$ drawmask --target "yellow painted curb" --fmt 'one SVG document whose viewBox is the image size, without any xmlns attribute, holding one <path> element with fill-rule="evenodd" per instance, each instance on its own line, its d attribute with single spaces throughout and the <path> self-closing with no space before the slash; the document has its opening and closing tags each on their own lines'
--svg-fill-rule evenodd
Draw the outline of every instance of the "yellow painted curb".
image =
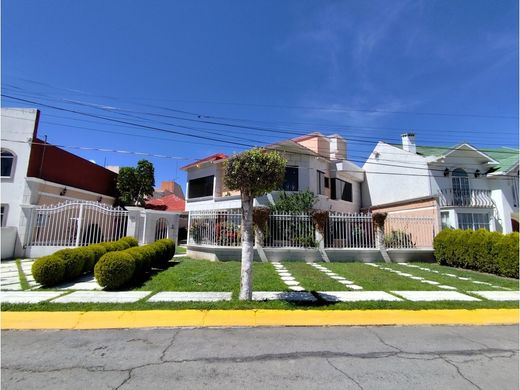
<svg viewBox="0 0 520 390">
<path fill-rule="evenodd" d="M 477 309 L 473 310 L 456 309 L 452 310 L 257 310 L 160 310 L 138 311 L 99 311 L 75 312 L 1 312 L 1 330 L 39 329 L 92 329 L 170 327 L 245 327 L 278 326 L 345 326 L 378 325 L 498 325 L 519 324 L 520 309 Z"/>
</svg>

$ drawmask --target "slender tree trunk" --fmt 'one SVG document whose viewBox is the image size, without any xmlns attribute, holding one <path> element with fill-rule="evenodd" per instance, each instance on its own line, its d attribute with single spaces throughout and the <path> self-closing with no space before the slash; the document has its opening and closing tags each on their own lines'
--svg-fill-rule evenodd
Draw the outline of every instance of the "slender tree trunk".
<svg viewBox="0 0 520 390">
<path fill-rule="evenodd" d="M 253 197 L 246 194 L 242 193 L 241 197 L 242 203 L 242 222 L 241 231 L 242 247 L 241 270 L 241 278 L 239 300 L 252 300 L 252 270 L 254 250 L 253 241 Z"/>
</svg>

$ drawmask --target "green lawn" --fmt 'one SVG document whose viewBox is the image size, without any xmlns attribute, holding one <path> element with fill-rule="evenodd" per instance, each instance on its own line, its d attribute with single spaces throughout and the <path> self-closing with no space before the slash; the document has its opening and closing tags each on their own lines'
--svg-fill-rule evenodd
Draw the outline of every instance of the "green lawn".
<svg viewBox="0 0 520 390">
<path fill-rule="evenodd" d="M 175 254 L 186 254 L 187 252 L 187 251 L 186 247 L 182 246 L 176 246 L 175 250 Z"/>
<path fill-rule="evenodd" d="M 242 302 L 237 300 L 240 282 L 240 261 L 214 262 L 180 257 L 171 268 L 154 274 L 149 280 L 133 289 L 155 293 L 161 291 L 228 291 L 233 293 L 233 299 L 229 302 L 197 303 L 150 303 L 143 300 L 136 303 L 126 304 L 65 304 L 47 303 L 18 305 L 10 304 L 3 304 L 1 310 L 37 310 L 48 311 L 71 310 L 141 310 L 164 309 L 349 309 L 446 309 L 463 308 L 467 309 L 484 308 L 518 308 L 518 302 L 496 302 L 483 299 L 479 302 L 372 302 L 330 303 L 323 301 L 312 303 L 291 303 L 283 301 L 261 302 Z M 361 286 L 366 290 L 390 291 L 395 290 L 439 290 L 438 287 L 426 284 L 360 263 L 320 263 L 325 267 Z M 322 272 L 303 262 L 283 262 L 284 266 L 307 291 L 347 291 L 347 288 Z M 288 291 L 287 287 L 282 281 L 271 264 L 255 262 L 253 266 L 253 290 L 258 291 Z M 380 264 L 455 287 L 462 292 L 481 289 L 492 290 L 490 286 L 480 285 L 396 264 Z M 516 280 L 431 264 L 415 263 L 433 269 L 492 283 L 514 289 L 518 289 L 518 280 Z"/>
<path fill-rule="evenodd" d="M 389 264 L 387 267 L 404 272 L 430 280 L 438 282 L 442 284 L 455 287 L 461 291 L 476 291 L 480 290 L 491 291 L 495 290 L 504 291 L 503 289 L 497 288 L 487 285 L 478 284 L 448 276 L 418 269 L 417 268 L 405 266 L 397 264 Z M 491 275 L 485 275 L 477 272 L 465 271 L 443 266 L 439 266 L 432 264 L 426 264 L 418 263 L 416 264 L 422 267 L 426 267 L 440 271 L 440 272 L 452 274 L 463 277 L 472 278 L 470 279 L 491 283 L 495 285 L 509 288 L 517 291 L 519 287 L 518 281 Z"/>
<path fill-rule="evenodd" d="M 324 265 L 332 271 L 354 282 L 362 287 L 366 290 L 382 290 L 386 291 L 399 290 L 403 291 L 412 290 L 422 290 L 426 291 L 439 290 L 437 287 L 414 280 L 409 278 L 397 275 L 393 273 L 360 263 L 331 263 Z"/>
<path fill-rule="evenodd" d="M 349 290 L 342 284 L 336 281 L 317 269 L 306 263 L 300 262 L 284 262 L 283 264 L 287 269 L 304 288 L 309 291 L 345 291 Z"/>
</svg>

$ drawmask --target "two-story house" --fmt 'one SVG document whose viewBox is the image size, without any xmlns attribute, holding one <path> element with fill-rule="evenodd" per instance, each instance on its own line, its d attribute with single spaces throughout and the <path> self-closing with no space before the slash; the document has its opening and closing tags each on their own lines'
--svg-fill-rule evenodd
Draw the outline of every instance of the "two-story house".
<svg viewBox="0 0 520 390">
<path fill-rule="evenodd" d="M 479 149 L 467 143 L 463 143 L 453 147 L 425 147 L 415 145 L 415 135 L 411 133 L 402 134 L 402 144 L 397 146 L 379 141 L 364 166 L 366 180 L 363 185 L 363 206 L 372 210 L 395 212 L 400 214 L 436 216 L 441 227 L 468 229 L 476 229 L 480 228 L 507 233 L 518 230 L 518 187 L 519 165 L 518 150 L 509 148 Z"/>
<path fill-rule="evenodd" d="M 278 150 L 288 161 L 283 184 L 280 190 L 255 199 L 255 205 L 268 205 L 274 203 L 282 190 L 288 193 L 295 192 L 311 191 L 318 197 L 315 207 L 319 209 L 343 212 L 358 212 L 361 205 L 361 184 L 364 179 L 364 173 L 358 166 L 347 160 L 347 144 L 345 139 L 338 135 L 325 136 L 320 133 L 314 133 L 300 137 L 283 141 L 267 146 L 268 150 Z M 241 208 L 240 192 L 228 190 L 224 184 L 224 162 L 230 157 L 222 153 L 206 157 L 181 168 L 187 172 L 186 205 L 186 211 Z"/>
</svg>

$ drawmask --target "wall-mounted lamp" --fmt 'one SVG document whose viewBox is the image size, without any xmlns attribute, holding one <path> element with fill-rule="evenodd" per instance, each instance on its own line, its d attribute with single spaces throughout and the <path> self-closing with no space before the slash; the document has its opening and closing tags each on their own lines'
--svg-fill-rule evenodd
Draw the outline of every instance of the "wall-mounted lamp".
<svg viewBox="0 0 520 390">
<path fill-rule="evenodd" d="M 97 198 L 97 202 L 101 202 L 102 200 L 102 196 L 100 196 Z"/>
<path fill-rule="evenodd" d="M 445 169 L 443 173 L 445 177 L 449 176 L 450 171 L 448 170 L 450 169 L 446 168 Z"/>
<path fill-rule="evenodd" d="M 67 192 L 67 188 L 65 186 L 61 192 L 60 191 L 60 196 L 64 196 Z"/>
<path fill-rule="evenodd" d="M 479 169 L 477 169 L 474 174 L 474 177 L 477 178 L 481 176 L 481 173 Z"/>
</svg>

